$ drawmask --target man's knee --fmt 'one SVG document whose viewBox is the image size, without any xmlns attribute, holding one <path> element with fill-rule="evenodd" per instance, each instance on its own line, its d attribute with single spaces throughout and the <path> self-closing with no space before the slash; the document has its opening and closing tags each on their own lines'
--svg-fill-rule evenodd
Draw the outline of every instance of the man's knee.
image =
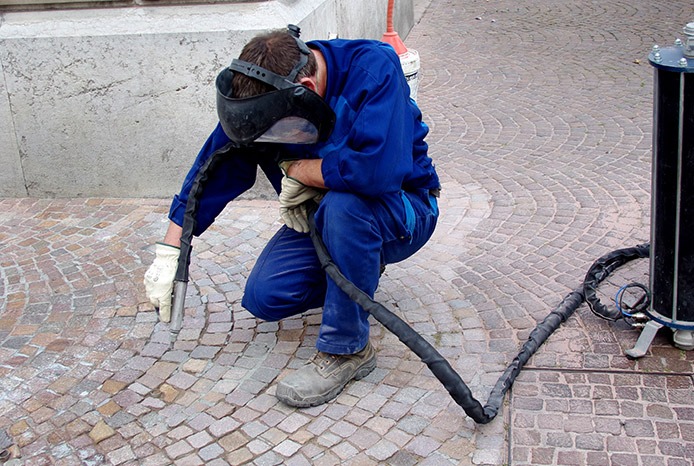
<svg viewBox="0 0 694 466">
<path fill-rule="evenodd" d="M 268 321 L 277 321 L 304 312 L 309 309 L 321 306 L 325 291 L 325 284 L 319 280 L 314 279 L 305 271 L 298 271 L 305 280 L 301 282 L 282 281 L 281 277 L 291 275 L 286 271 L 280 275 L 279 279 L 263 279 L 262 273 L 253 274 L 246 283 L 241 305 L 257 318 Z"/>
<path fill-rule="evenodd" d="M 247 310 L 257 318 L 268 321 L 275 321 L 281 319 L 281 317 L 276 315 L 275 309 L 276 307 L 276 300 L 261 286 L 256 286 L 255 282 L 247 281 L 241 304 L 243 308 Z"/>
</svg>

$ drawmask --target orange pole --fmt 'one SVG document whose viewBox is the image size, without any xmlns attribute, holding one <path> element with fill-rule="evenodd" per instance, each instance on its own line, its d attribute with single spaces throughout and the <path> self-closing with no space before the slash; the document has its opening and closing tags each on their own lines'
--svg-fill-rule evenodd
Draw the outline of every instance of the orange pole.
<svg viewBox="0 0 694 466">
<path fill-rule="evenodd" d="M 408 51 L 407 48 L 399 36 L 397 32 L 394 31 L 393 18 L 394 0 L 388 0 L 387 17 L 387 31 L 382 35 L 381 41 L 390 44 L 395 50 L 398 55 L 402 55 Z"/>
<path fill-rule="evenodd" d="M 391 33 L 394 32 L 393 20 L 394 0 L 388 0 L 387 11 L 387 32 Z"/>
</svg>

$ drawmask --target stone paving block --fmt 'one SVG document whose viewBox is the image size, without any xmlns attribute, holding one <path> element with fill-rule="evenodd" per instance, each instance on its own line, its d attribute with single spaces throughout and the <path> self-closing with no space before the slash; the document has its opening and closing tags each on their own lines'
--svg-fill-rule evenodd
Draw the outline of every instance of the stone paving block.
<svg viewBox="0 0 694 466">
<path fill-rule="evenodd" d="M 102 420 L 100 420 L 90 431 L 89 435 L 96 444 L 114 435 L 115 431 Z"/>
<path fill-rule="evenodd" d="M 199 454 L 200 458 L 206 463 L 215 458 L 216 458 L 224 453 L 224 449 L 220 446 L 216 444 L 210 444 L 200 449 Z"/>
<path fill-rule="evenodd" d="M 191 353 L 191 358 L 206 359 L 211 359 L 219 352 L 220 348 L 212 346 L 197 346 Z"/>
<path fill-rule="evenodd" d="M 233 431 L 239 427 L 240 423 L 229 417 L 226 417 L 215 421 L 210 425 L 209 430 L 212 435 L 216 437 L 220 437 Z"/>
<path fill-rule="evenodd" d="M 136 458 L 131 448 L 126 445 L 117 450 L 114 451 L 107 454 L 106 457 L 111 463 L 111 464 L 118 465 L 134 459 Z"/>
<path fill-rule="evenodd" d="M 252 459 L 254 455 L 248 448 L 241 448 L 231 452 L 227 456 L 227 461 L 231 464 L 242 464 Z"/>
<path fill-rule="evenodd" d="M 291 457 L 301 448 L 301 444 L 298 443 L 291 440 L 287 439 L 278 444 L 273 450 L 280 455 L 287 458 Z"/>
<path fill-rule="evenodd" d="M 179 441 L 168 447 L 164 449 L 170 458 L 175 459 L 182 456 L 187 453 L 191 452 L 194 448 L 184 440 L 179 440 Z"/>
<path fill-rule="evenodd" d="M 297 412 L 298 413 L 293 413 L 277 425 L 278 428 L 285 432 L 291 433 L 295 432 L 310 421 L 310 419 L 303 415 Z"/>
</svg>

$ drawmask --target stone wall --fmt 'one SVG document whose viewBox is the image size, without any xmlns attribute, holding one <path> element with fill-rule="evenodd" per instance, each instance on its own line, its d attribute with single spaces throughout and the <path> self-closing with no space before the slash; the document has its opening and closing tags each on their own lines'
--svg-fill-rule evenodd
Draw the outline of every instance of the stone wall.
<svg viewBox="0 0 694 466">
<path fill-rule="evenodd" d="M 343 38 L 380 38 L 386 27 L 387 0 L 274 0 L 254 3 L 3 13 L 0 17 L 0 167 L 0 197 L 169 197 L 177 191 L 188 168 L 217 120 L 214 102 L 214 78 L 250 38 L 264 30 L 299 24 L 304 39 L 326 39 L 334 33 Z M 413 0 L 397 0 L 395 8 L 395 28 L 404 39 L 414 23 Z M 270 186 L 260 186 L 255 195 L 263 197 Z"/>
</svg>

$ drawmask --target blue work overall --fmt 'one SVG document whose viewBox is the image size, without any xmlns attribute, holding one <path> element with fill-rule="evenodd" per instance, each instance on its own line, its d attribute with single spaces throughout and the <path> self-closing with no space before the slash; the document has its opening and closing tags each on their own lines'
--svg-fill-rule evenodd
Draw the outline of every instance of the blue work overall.
<svg viewBox="0 0 694 466">
<path fill-rule="evenodd" d="M 316 346 L 319 351 L 334 354 L 354 354 L 365 347 L 369 337 L 368 313 L 355 303 L 328 277 L 321 267 L 309 236 L 283 226 L 274 236 L 261 254 L 247 281 L 242 306 L 260 319 L 274 321 L 302 313 L 310 309 L 323 307 L 322 319 Z M 421 248 L 432 235 L 438 216 L 436 198 L 427 191 L 409 193 L 401 192 L 389 202 L 401 202 L 403 206 L 389 206 L 385 200 L 360 197 L 351 193 L 329 191 L 321 202 L 315 215 L 316 226 L 334 262 L 346 278 L 373 298 L 378 283 L 381 265 L 399 262 L 409 257 Z M 404 205 L 406 232 L 400 227 L 404 222 L 394 220 L 393 212 L 402 211 Z"/>
<path fill-rule="evenodd" d="M 437 200 L 426 188 L 413 191 L 390 193 L 377 198 L 361 196 L 347 192 L 330 190 L 322 200 L 315 215 L 316 226 L 334 262 L 346 278 L 372 297 L 378 285 L 381 265 L 399 262 L 409 257 L 421 248 L 433 233 L 438 216 Z M 368 314 L 343 293 L 321 268 L 309 235 L 300 233 L 283 226 L 270 241 L 258 259 L 247 281 L 242 305 L 261 320 L 275 321 L 323 306 L 322 321 L 316 346 L 321 351 L 334 354 L 352 354 L 361 350 L 367 343 L 369 335 Z M 168 218 L 182 225 L 188 194 L 201 166 L 219 150 L 219 162 L 208 175 L 196 219 L 195 235 L 199 235 L 207 229 L 226 205 L 254 185 L 258 166 L 264 172 L 277 192 L 281 189 L 282 173 L 272 152 L 265 153 L 225 150 L 228 139 L 219 124 L 204 146 L 185 180 L 180 194 L 174 197 Z"/>
</svg>

